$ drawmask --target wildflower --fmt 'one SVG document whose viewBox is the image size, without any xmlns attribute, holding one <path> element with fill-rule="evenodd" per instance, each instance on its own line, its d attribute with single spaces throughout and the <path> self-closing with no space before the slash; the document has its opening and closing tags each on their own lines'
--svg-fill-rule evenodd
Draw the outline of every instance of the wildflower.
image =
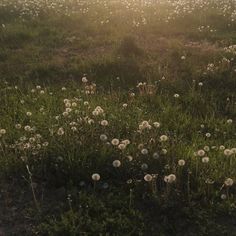
<svg viewBox="0 0 236 236">
<path fill-rule="evenodd" d="M 121 166 L 121 162 L 119 160 L 115 160 L 115 162 L 114 160 L 112 164 L 113 166 L 113 167 L 117 168 Z"/>
<path fill-rule="evenodd" d="M 168 136 L 164 135 L 160 136 L 160 141 L 163 142 L 167 141 L 168 140 Z"/>
<path fill-rule="evenodd" d="M 65 105 L 66 108 L 70 108 L 72 105 L 70 102 L 66 102 Z"/>
<path fill-rule="evenodd" d="M 119 144 L 119 139 L 113 138 L 115 139 L 112 139 L 111 143 L 113 144 L 111 145 L 118 146 Z"/>
<path fill-rule="evenodd" d="M 233 122 L 233 120 L 232 119 L 228 119 L 227 122 L 227 124 L 232 124 Z"/>
<path fill-rule="evenodd" d="M 162 149 L 162 154 L 166 155 L 167 153 L 167 149 Z"/>
<path fill-rule="evenodd" d="M 127 147 L 126 146 L 124 143 L 120 143 L 118 146 L 118 149 L 123 150 Z"/>
<path fill-rule="evenodd" d="M 24 130 L 27 131 L 31 131 L 31 127 L 28 125 L 24 127 Z"/>
<path fill-rule="evenodd" d="M 71 129 L 73 132 L 77 131 L 77 127 L 73 126 L 72 125 Z"/>
<path fill-rule="evenodd" d="M 174 98 L 179 98 L 181 96 L 178 94 L 174 94 Z"/>
<path fill-rule="evenodd" d="M 207 178 L 205 182 L 207 184 L 214 184 L 214 180 L 213 180 L 209 178 Z"/>
<path fill-rule="evenodd" d="M 232 154 L 236 154 L 236 148 L 232 148 L 231 150 Z"/>
<path fill-rule="evenodd" d="M 158 153 L 156 151 L 154 154 L 153 152 L 153 157 L 154 159 L 158 159 L 160 157 Z"/>
<path fill-rule="evenodd" d="M 227 199 L 227 195 L 225 194 L 221 194 L 221 199 L 223 200 Z"/>
<path fill-rule="evenodd" d="M 205 155 L 205 151 L 203 150 L 198 150 L 197 153 L 197 155 L 201 157 Z"/>
<path fill-rule="evenodd" d="M 69 113 L 73 110 L 70 108 L 66 108 L 65 111 Z"/>
<path fill-rule="evenodd" d="M 204 146 L 203 150 L 204 148 L 204 151 L 208 152 L 210 150 L 209 146 Z"/>
<path fill-rule="evenodd" d="M 61 114 L 65 117 L 66 117 L 70 114 L 66 111 Z"/>
<path fill-rule="evenodd" d="M 207 138 L 211 137 L 211 134 L 210 133 L 206 133 L 206 137 L 209 137 Z"/>
<path fill-rule="evenodd" d="M 141 166 L 141 169 L 144 171 L 148 169 L 148 165 L 145 163 L 144 162 Z"/>
<path fill-rule="evenodd" d="M 64 135 L 64 129 L 62 127 L 58 129 L 57 134 L 60 136 Z"/>
<path fill-rule="evenodd" d="M 229 187 L 233 185 L 234 183 L 233 179 L 229 178 L 227 178 L 224 183 L 227 187 Z"/>
<path fill-rule="evenodd" d="M 151 126 L 148 121 L 142 121 L 140 125 L 139 124 L 139 129 L 142 130 L 147 129 L 151 129 Z"/>
<path fill-rule="evenodd" d="M 222 145 L 218 148 L 221 150 L 225 150 L 225 146 Z"/>
<path fill-rule="evenodd" d="M 178 165 L 180 166 L 184 166 L 185 164 L 185 160 L 182 159 L 178 161 Z"/>
<path fill-rule="evenodd" d="M 28 116 L 32 116 L 32 113 L 31 112 L 27 112 L 26 115 Z"/>
<path fill-rule="evenodd" d="M 15 127 L 17 129 L 21 129 L 22 125 L 21 127 L 21 124 L 16 124 Z"/>
<path fill-rule="evenodd" d="M 108 126 L 108 121 L 106 120 L 102 120 L 101 123 L 102 126 Z"/>
<path fill-rule="evenodd" d="M 100 115 L 104 113 L 104 110 L 99 106 L 97 106 L 92 113 L 95 117 L 96 116 Z"/>
<path fill-rule="evenodd" d="M 107 136 L 105 134 L 101 134 L 100 136 L 100 140 L 103 141 L 107 141 Z"/>
<path fill-rule="evenodd" d="M 77 105 L 76 101 L 75 103 L 74 101 L 71 105 L 72 107 L 76 107 Z"/>
<path fill-rule="evenodd" d="M 65 104 L 70 103 L 70 100 L 68 99 L 64 99 L 63 101 Z"/>
<path fill-rule="evenodd" d="M 0 129 L 0 134 L 2 135 L 6 134 L 6 130 L 4 129 Z"/>
<path fill-rule="evenodd" d="M 36 141 L 34 137 L 30 137 L 32 138 L 29 138 L 29 142 L 32 143 Z"/>
<path fill-rule="evenodd" d="M 130 156 L 127 156 L 128 161 L 132 161 L 133 159 L 133 157 L 129 155 Z"/>
<path fill-rule="evenodd" d="M 48 142 L 44 142 L 42 143 L 43 147 L 46 147 L 50 144 Z"/>
<path fill-rule="evenodd" d="M 164 181 L 167 183 L 174 183 L 176 180 L 176 176 L 174 174 L 170 174 L 170 175 L 164 177 Z"/>
<path fill-rule="evenodd" d="M 131 93 L 130 96 L 133 97 L 135 96 L 135 93 Z"/>
<path fill-rule="evenodd" d="M 123 108 L 127 108 L 128 104 L 126 103 L 125 102 L 122 106 Z"/>
<path fill-rule="evenodd" d="M 130 140 L 126 139 L 122 141 L 123 144 L 128 145 L 130 144 Z"/>
<path fill-rule="evenodd" d="M 209 161 L 209 157 L 203 157 L 202 159 L 202 163 L 208 163 Z"/>
<path fill-rule="evenodd" d="M 155 128 L 159 128 L 160 127 L 160 123 L 158 122 L 154 122 L 153 125 Z"/>
<path fill-rule="evenodd" d="M 148 154 L 148 150 L 144 148 L 144 149 L 141 150 L 141 152 L 143 155 L 147 155 Z"/>
<path fill-rule="evenodd" d="M 147 182 L 148 182 L 152 181 L 153 177 L 151 176 L 153 175 L 147 174 L 144 176 L 144 180 Z"/>
<path fill-rule="evenodd" d="M 87 83 L 88 81 L 86 77 L 84 77 L 86 76 L 82 77 L 82 81 L 83 83 Z"/>
<path fill-rule="evenodd" d="M 88 122 L 89 126 L 90 125 L 94 123 L 94 120 L 93 119 L 89 119 Z"/>
<path fill-rule="evenodd" d="M 100 175 L 96 173 L 95 172 L 92 176 L 92 180 L 95 181 L 99 181 L 100 179 Z"/>
<path fill-rule="evenodd" d="M 224 155 L 227 156 L 228 156 L 232 155 L 232 151 L 229 149 L 225 149 L 224 151 Z"/>
</svg>

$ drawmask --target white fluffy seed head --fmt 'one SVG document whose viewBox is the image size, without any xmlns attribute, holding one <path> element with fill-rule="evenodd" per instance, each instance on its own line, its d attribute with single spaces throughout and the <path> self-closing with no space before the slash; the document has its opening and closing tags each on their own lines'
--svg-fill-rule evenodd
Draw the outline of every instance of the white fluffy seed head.
<svg viewBox="0 0 236 236">
<path fill-rule="evenodd" d="M 99 181 L 100 179 L 100 175 L 98 173 L 94 173 L 93 175 L 92 173 L 92 180 L 95 181 Z"/>
<path fill-rule="evenodd" d="M 121 166 L 121 162 L 118 160 L 114 160 L 112 164 L 113 166 L 113 167 L 117 168 Z"/>
<path fill-rule="evenodd" d="M 152 181 L 153 177 L 151 176 L 153 175 L 147 174 L 144 176 L 144 180 L 147 182 L 148 182 Z"/>
</svg>

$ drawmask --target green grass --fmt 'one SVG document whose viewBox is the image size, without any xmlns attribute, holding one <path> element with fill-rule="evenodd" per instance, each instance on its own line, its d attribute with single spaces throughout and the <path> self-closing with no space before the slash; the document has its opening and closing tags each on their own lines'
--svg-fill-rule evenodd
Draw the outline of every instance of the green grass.
<svg viewBox="0 0 236 236">
<path fill-rule="evenodd" d="M 234 4 L 225 0 L 208 2 L 185 1 L 181 3 L 162 2 L 143 5 L 137 2 L 87 1 L 79 5 L 73 1 L 60 2 L 54 1 L 34 1 L 27 5 L 22 1 L 1 1 L 0 6 L 0 183 L 1 193 L 0 197 L 2 230 L 7 235 L 140 235 L 167 236 L 180 235 L 193 236 L 218 235 L 235 236 L 235 203 L 236 159 L 236 102 L 235 98 L 236 78 L 235 50 L 226 48 L 235 43 Z M 96 172 L 100 178 L 97 182 L 91 177 Z M 113 145 L 118 138 L 120 146 Z M 51 9 L 51 2 L 55 2 L 55 8 Z M 122 165 L 114 168 L 114 162 Z M 169 174 L 174 178 L 168 182 Z M 84 75 L 88 81 L 82 82 Z M 225 4 L 229 8 L 224 12 Z"/>
</svg>

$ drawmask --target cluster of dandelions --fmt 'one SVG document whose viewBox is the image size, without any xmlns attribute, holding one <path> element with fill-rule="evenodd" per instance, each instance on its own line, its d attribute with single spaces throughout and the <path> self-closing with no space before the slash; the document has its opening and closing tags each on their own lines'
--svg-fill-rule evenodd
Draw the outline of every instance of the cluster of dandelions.
<svg viewBox="0 0 236 236">
<path fill-rule="evenodd" d="M 213 1 L 214 2 L 201 0 L 193 1 L 188 0 L 178 1 L 169 1 L 163 0 L 155 1 L 151 0 L 139 1 L 128 0 L 112 1 L 108 0 L 100 1 L 89 0 L 85 1 L 81 1 L 73 0 L 69 1 L 47 0 L 31 0 L 27 1 L 23 0 L 2 0 L 0 3 L 0 8 L 7 8 L 11 7 L 13 13 L 17 14 L 23 21 L 27 16 L 38 17 L 42 14 L 50 11 L 57 14 L 70 16 L 73 15 L 86 15 L 88 21 L 90 19 L 103 26 L 109 24 L 122 12 L 124 16 L 128 16 L 130 20 L 126 23 L 130 22 L 132 27 L 138 27 L 147 25 L 153 21 L 161 21 L 164 23 L 168 23 L 178 18 L 182 18 L 192 14 L 198 14 L 198 12 L 207 13 L 210 8 L 210 10 L 215 9 L 223 17 L 227 20 L 229 25 L 235 21 L 236 12 L 232 6 L 235 3 L 227 0 Z M 203 30 L 215 31 L 209 26 L 202 26 L 198 29 Z M 159 9 L 163 9 L 161 14 Z M 96 16 L 100 14 L 100 18 Z"/>
<path fill-rule="evenodd" d="M 126 136 L 118 127 L 116 122 L 122 122 L 116 113 L 110 112 L 105 103 L 99 105 L 96 93 L 90 94 L 89 99 L 86 93 L 78 91 L 85 88 L 89 82 L 87 78 L 83 76 L 82 81 L 82 87 L 74 92 L 79 96 L 66 96 L 68 91 L 66 87 L 62 87 L 59 91 L 53 93 L 54 97 L 50 95 L 50 88 L 43 88 L 39 85 L 29 91 L 30 97 L 23 96 L 19 93 L 17 99 L 20 104 L 21 113 L 23 117 L 10 127 L 1 127 L 0 131 L 0 135 L 2 142 L 2 150 L 6 157 L 10 152 L 16 154 L 18 158 L 28 165 L 34 160 L 40 160 L 47 157 L 48 153 L 56 152 L 65 146 L 68 150 L 73 149 L 73 151 L 86 147 L 90 150 L 95 150 L 97 155 L 101 151 L 109 167 L 115 169 L 115 173 L 119 173 L 120 170 L 128 172 L 131 168 L 134 175 L 131 181 L 142 181 L 150 183 L 153 187 L 157 180 L 167 186 L 179 187 L 180 183 L 186 181 L 181 177 L 186 170 L 190 173 L 194 173 L 200 170 L 204 179 L 204 183 L 210 184 L 216 182 L 220 182 L 224 189 L 229 190 L 234 184 L 235 175 L 233 169 L 235 164 L 236 148 L 225 144 L 217 145 L 213 145 L 214 137 L 211 132 L 206 132 L 205 136 L 212 140 L 212 145 L 206 145 L 202 148 L 194 152 L 192 157 L 189 157 L 187 153 L 180 156 L 174 151 L 178 146 L 171 130 L 165 128 L 165 120 L 160 119 L 156 116 L 149 119 L 141 120 L 139 116 L 136 118 L 132 116 L 132 122 L 136 124 L 130 126 L 131 122 L 124 122 Z M 132 93 L 128 99 L 117 106 L 118 108 L 119 117 L 126 119 L 127 108 L 128 106 L 133 112 L 136 108 L 132 103 L 139 99 L 140 95 Z M 204 169 L 219 168 L 214 164 L 216 161 L 216 155 L 219 162 L 222 160 L 226 163 L 221 175 L 218 179 L 206 174 Z M 39 104 L 35 108 L 33 103 L 29 108 L 29 99 L 38 103 L 42 102 L 46 96 L 49 96 L 60 104 L 52 112 L 46 105 Z M 89 168 L 88 172 L 94 182 L 103 181 L 105 175 L 102 171 L 93 174 Z M 64 152 L 58 154 L 58 159 L 61 163 L 67 158 Z M 225 125 L 230 126 L 234 123 L 233 119 L 225 119 L 223 126 Z M 38 116 L 42 115 L 42 111 L 45 114 L 40 118 L 44 121 L 37 124 Z M 105 99 L 106 103 L 114 101 Z M 206 128 L 202 123 L 201 128 Z M 178 93 L 174 97 L 179 98 Z M 189 132 L 193 132 L 190 127 Z M 192 163 L 196 161 L 196 166 Z M 79 154 L 76 158 L 80 158 Z"/>
</svg>

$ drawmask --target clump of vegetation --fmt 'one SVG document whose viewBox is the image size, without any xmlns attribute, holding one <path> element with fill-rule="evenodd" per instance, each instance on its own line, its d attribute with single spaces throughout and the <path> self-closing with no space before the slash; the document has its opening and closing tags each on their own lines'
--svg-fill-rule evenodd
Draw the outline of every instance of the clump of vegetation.
<svg viewBox="0 0 236 236">
<path fill-rule="evenodd" d="M 138 46 L 134 38 L 135 37 L 127 36 L 122 40 L 118 51 L 122 56 L 127 57 L 133 57 L 143 55 L 143 52 L 139 46 L 138 48 Z"/>
<path fill-rule="evenodd" d="M 0 157 L 0 203 L 2 207 L 0 214 L 1 230 L 7 235 L 161 235 L 165 236 L 180 235 L 192 236 L 205 235 L 235 235 L 236 157 L 236 106 L 235 93 L 236 83 L 235 8 L 234 3 L 226 0 L 214 1 L 147 1 L 143 2 L 127 1 L 67 1 L 43 0 L 31 1 L 1 0 L 0 5 Z"/>
</svg>

